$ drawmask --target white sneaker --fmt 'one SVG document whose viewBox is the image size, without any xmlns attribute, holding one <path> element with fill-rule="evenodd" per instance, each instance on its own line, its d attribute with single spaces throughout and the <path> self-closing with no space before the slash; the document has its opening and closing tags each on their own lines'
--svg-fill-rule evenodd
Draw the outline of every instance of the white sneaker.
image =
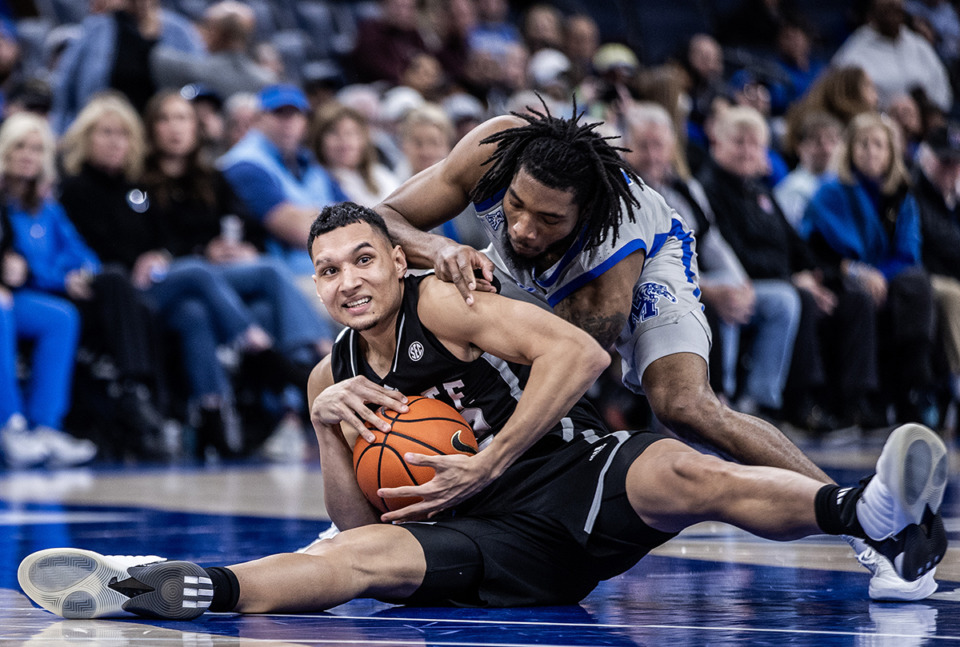
<svg viewBox="0 0 960 647">
<path fill-rule="evenodd" d="M 889 436 L 878 460 L 876 474 L 866 487 L 857 505 L 857 518 L 869 538 L 879 541 L 892 537 L 911 524 L 920 524 L 928 510 L 935 515 L 939 511 L 947 482 L 947 450 L 941 439 L 927 427 L 917 424 L 908 424 L 897 428 Z"/>
<path fill-rule="evenodd" d="M 323 531 L 310 543 L 296 550 L 295 553 L 305 553 L 318 544 L 323 541 L 329 540 L 341 533 L 335 524 L 331 523 L 329 527 Z"/>
<path fill-rule="evenodd" d="M 28 431 L 26 419 L 20 414 L 13 414 L 0 431 L 0 449 L 7 464 L 14 468 L 24 468 L 39 465 L 45 462 L 49 456 L 49 449 L 35 434 Z"/>
<path fill-rule="evenodd" d="M 860 540 L 851 537 L 850 543 L 857 553 L 857 559 L 872 575 L 869 585 L 869 597 L 876 601 L 916 601 L 925 599 L 937 591 L 938 585 L 934 578 L 936 569 L 932 569 L 914 581 L 908 581 L 898 575 L 894 567 L 888 559 Z"/>
<path fill-rule="evenodd" d="M 285 416 L 283 420 L 278 424 L 275 430 L 262 445 L 262 453 L 268 460 L 287 463 L 300 462 L 304 459 L 307 446 L 303 428 L 296 416 Z"/>
<path fill-rule="evenodd" d="M 88 462 L 94 458 L 98 450 L 96 444 L 89 440 L 76 438 L 67 433 L 44 426 L 35 428 L 34 434 L 46 447 L 49 453 L 47 464 L 52 467 L 63 467 L 80 465 Z"/>
<path fill-rule="evenodd" d="M 27 556 L 18 567 L 18 579 L 21 587 L 31 600 L 50 612 L 66 618 L 122 617 L 131 613 L 147 617 L 186 620 L 199 616 L 209 607 L 213 594 L 212 582 L 201 566 L 188 562 L 167 561 L 157 556 L 104 556 L 94 552 L 80 549 L 55 548 L 40 551 Z"/>
</svg>

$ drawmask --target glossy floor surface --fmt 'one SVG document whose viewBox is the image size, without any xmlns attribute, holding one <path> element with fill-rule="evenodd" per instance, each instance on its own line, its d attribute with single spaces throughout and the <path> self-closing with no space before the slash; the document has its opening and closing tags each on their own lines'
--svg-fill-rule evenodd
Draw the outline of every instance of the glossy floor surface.
<svg viewBox="0 0 960 647">
<path fill-rule="evenodd" d="M 625 574 L 602 584 L 578 606 L 496 610 L 395 607 L 364 599 L 319 614 L 243 616 L 209 613 L 190 623 L 132 620 L 65 621 L 31 605 L 16 583 L 18 561 L 34 550 L 59 546 L 83 547 L 107 554 L 155 554 L 212 565 L 229 564 L 304 545 L 327 525 L 317 464 L 309 462 L 298 466 L 258 464 L 135 468 L 100 466 L 84 470 L 0 472 L 0 645 L 204 645 L 282 644 L 506 646 L 515 645 L 841 645 L 905 647 L 960 642 L 960 553 L 953 547 L 938 570 L 939 592 L 924 602 L 907 604 L 871 603 L 866 594 L 868 577 L 841 539 L 823 536 L 792 543 L 768 542 L 721 524 L 697 525 L 666 545 Z M 804 445 L 810 455 L 840 481 L 852 483 L 871 471 L 883 438 L 840 438 Z M 951 450 L 952 476 L 943 511 L 952 546 L 960 534 L 960 500 L 957 451 Z"/>
</svg>

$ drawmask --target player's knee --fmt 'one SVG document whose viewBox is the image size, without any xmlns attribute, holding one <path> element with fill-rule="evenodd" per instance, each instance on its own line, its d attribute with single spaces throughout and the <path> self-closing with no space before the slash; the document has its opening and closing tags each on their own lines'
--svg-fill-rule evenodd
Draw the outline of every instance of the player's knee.
<svg viewBox="0 0 960 647">
<path fill-rule="evenodd" d="M 693 452 L 676 453 L 669 462 L 669 490 L 676 493 L 676 503 L 685 514 L 700 518 L 709 518 L 716 510 L 726 488 L 722 485 L 730 476 L 730 464 L 716 457 Z"/>
</svg>

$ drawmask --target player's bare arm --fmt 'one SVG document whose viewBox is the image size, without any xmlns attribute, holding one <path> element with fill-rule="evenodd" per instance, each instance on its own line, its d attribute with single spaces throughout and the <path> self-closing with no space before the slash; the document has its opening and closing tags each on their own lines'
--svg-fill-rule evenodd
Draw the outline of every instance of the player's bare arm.
<svg viewBox="0 0 960 647">
<path fill-rule="evenodd" d="M 419 310 L 421 321 L 460 359 L 471 361 L 485 352 L 508 361 L 531 365 L 530 377 L 513 415 L 484 450 L 473 456 L 412 456 L 406 461 L 432 467 L 436 470 L 435 478 L 421 486 L 381 490 L 383 496 L 422 496 L 424 501 L 384 515 L 383 521 L 412 519 L 450 507 L 479 491 L 497 477 L 563 417 L 609 364 L 609 355 L 586 333 L 536 306 L 496 295 L 478 293 L 474 306 L 468 306 L 453 286 L 435 279 L 427 279 L 422 283 Z"/>
<path fill-rule="evenodd" d="M 370 505 L 357 484 L 352 462 L 352 448 L 357 436 L 356 426 L 363 428 L 362 420 L 376 417 L 364 404 L 365 399 L 381 396 L 383 400 L 397 401 L 400 396 L 396 392 L 380 394 L 369 386 L 387 391 L 367 380 L 368 385 L 349 380 L 352 384 L 344 388 L 337 388 L 347 382 L 334 383 L 329 355 L 314 368 L 308 381 L 308 398 L 311 403 L 311 421 L 315 430 L 320 454 L 324 487 L 324 499 L 328 514 L 339 529 L 346 529 L 379 522 L 379 512 Z"/>
<path fill-rule="evenodd" d="M 554 306 L 553 310 L 555 314 L 589 333 L 603 348 L 611 348 L 628 320 L 632 302 L 634 285 L 641 272 L 645 257 L 644 251 L 636 251 L 603 274 L 595 278 Z"/>
<path fill-rule="evenodd" d="M 494 151 L 495 145 L 482 145 L 479 141 L 502 130 L 522 125 L 523 121 L 510 115 L 490 120 L 474 129 L 458 143 L 447 158 L 418 174 L 406 182 L 375 208 L 388 224 L 391 234 L 403 248 L 411 267 L 433 268 L 440 279 L 454 283 L 468 303 L 472 303 L 473 290 L 494 291 L 491 285 L 493 268 L 491 261 L 477 250 L 444 237 L 426 231 L 454 218 L 468 206 L 471 192 L 486 169 L 484 163 Z M 481 269 L 483 279 L 479 281 L 474 276 L 474 269 Z"/>
</svg>

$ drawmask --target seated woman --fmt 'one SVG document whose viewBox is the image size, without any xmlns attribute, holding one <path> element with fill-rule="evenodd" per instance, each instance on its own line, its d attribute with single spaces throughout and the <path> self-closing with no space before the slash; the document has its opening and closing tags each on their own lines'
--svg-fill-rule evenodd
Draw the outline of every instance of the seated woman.
<svg viewBox="0 0 960 647">
<path fill-rule="evenodd" d="M 243 443 L 238 430 L 230 424 L 233 419 L 232 390 L 227 372 L 217 357 L 218 345 L 232 345 L 242 352 L 258 352 L 271 348 L 275 343 L 230 284 L 203 259 L 174 259 L 168 248 L 163 222 L 150 207 L 150 197 L 141 182 L 145 147 L 142 121 L 127 101 L 117 94 L 106 93 L 91 99 L 64 137 L 64 168 L 68 174 L 62 184 L 61 201 L 68 215 L 102 262 L 120 267 L 156 308 L 163 323 L 180 337 L 182 359 L 188 376 L 191 411 L 196 413 L 197 451 L 202 457 L 210 446 L 222 455 L 237 452 Z"/>
<path fill-rule="evenodd" d="M 71 300 L 80 313 L 80 343 L 91 364 L 96 364 L 115 376 L 114 385 L 118 387 L 115 414 L 112 418 L 97 407 L 95 417 L 82 408 L 75 412 L 74 423 L 95 425 L 100 436 L 110 439 L 104 448 L 108 454 L 118 457 L 128 453 L 144 456 L 159 451 L 163 420 L 154 403 L 154 396 L 159 390 L 155 374 L 158 356 L 151 312 L 123 273 L 103 268 L 97 256 L 83 241 L 59 204 L 50 194 L 54 178 L 56 143 L 46 120 L 36 115 L 21 113 L 9 118 L 0 129 L 0 159 L 4 165 L 3 181 L 0 196 L 9 215 L 17 250 L 26 260 L 30 272 L 26 288 Z"/>
<path fill-rule="evenodd" d="M 310 140 L 313 150 L 321 164 L 330 172 L 351 201 L 370 207 L 379 203 L 399 186 L 399 181 L 386 167 L 377 161 L 377 153 L 371 138 L 366 118 L 359 112 L 349 107 L 329 102 L 314 115 L 311 127 Z"/>
<path fill-rule="evenodd" d="M 75 438 L 60 430 L 63 419 L 69 408 L 73 369 L 79 333 L 79 315 L 68 300 L 25 287 L 31 277 L 31 269 L 23 256 L 15 251 L 15 234 L 6 205 L 0 211 L 0 425 L 0 451 L 10 467 L 28 467 L 46 463 L 51 466 L 76 465 L 90 461 L 97 453 L 97 446 L 89 440 Z M 37 186 L 36 179 L 41 173 L 42 144 L 35 137 L 12 147 L 8 145 L 11 129 L 16 127 L 15 117 L 10 117 L 0 132 L 0 172 L 7 192 L 18 194 L 28 208 L 41 209 L 45 201 L 42 194 L 49 189 L 49 183 Z M 32 358 L 29 362 L 30 378 L 25 390 L 21 388 L 17 372 L 18 342 L 26 340 L 33 344 Z"/>
<path fill-rule="evenodd" d="M 866 292 L 872 298 L 864 302 L 878 313 L 878 351 L 884 389 L 896 406 L 898 420 L 919 420 L 936 427 L 938 414 L 932 395 L 931 351 L 933 346 L 934 308 L 930 281 L 921 264 L 921 228 L 917 205 L 909 185 L 909 177 L 899 150 L 899 140 L 890 121 L 877 113 L 864 113 L 854 118 L 849 125 L 837 169 L 837 178 L 826 182 L 816 193 L 805 211 L 800 231 L 824 260 L 843 280 L 848 289 Z"/>
<path fill-rule="evenodd" d="M 175 258 L 192 259 L 192 263 L 202 263 L 220 279 L 248 306 L 258 322 L 274 339 L 277 352 L 270 348 L 246 355 L 244 367 L 265 386 L 278 391 L 285 385 L 292 384 L 295 395 L 288 394 L 284 429 L 297 431 L 291 409 L 304 409 L 301 394 L 308 372 L 306 368 L 327 352 L 333 339 L 332 330 L 298 288 L 289 270 L 278 258 L 261 255 L 257 247 L 243 237 L 244 224 L 254 235 L 246 237 L 262 242 L 263 236 L 257 224 L 235 215 L 242 207 L 219 171 L 203 162 L 198 132 L 198 117 L 193 105 L 174 90 L 156 94 L 146 106 L 145 125 L 149 149 L 146 156 L 143 185 L 151 199 L 149 211 L 159 222 L 164 235 L 164 247 Z M 302 360 L 301 369 L 290 360 L 294 355 Z"/>
</svg>

